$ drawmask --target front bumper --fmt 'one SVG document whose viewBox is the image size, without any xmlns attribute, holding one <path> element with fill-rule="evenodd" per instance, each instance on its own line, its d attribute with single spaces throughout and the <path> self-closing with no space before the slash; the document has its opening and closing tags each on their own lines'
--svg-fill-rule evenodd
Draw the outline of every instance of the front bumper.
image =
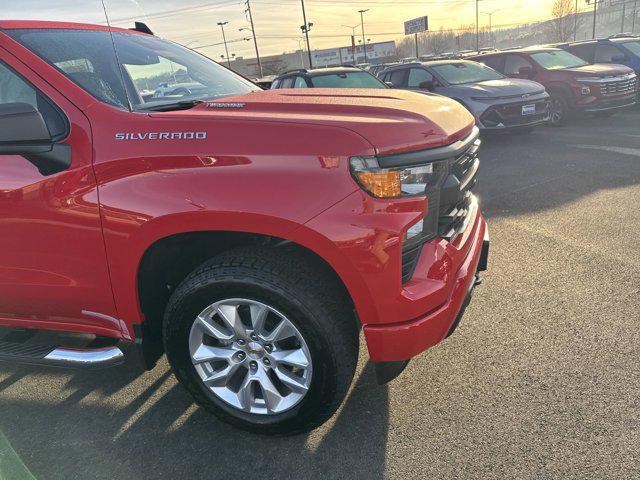
<svg viewBox="0 0 640 480">
<path fill-rule="evenodd" d="M 544 124 L 548 122 L 550 113 L 548 98 L 543 98 L 527 101 L 523 101 L 493 105 L 476 115 L 479 128 L 484 131 L 507 131 L 533 127 Z M 529 115 L 522 115 L 524 106 L 535 106 L 535 112 Z"/>
<path fill-rule="evenodd" d="M 587 105 L 578 105 L 576 109 L 580 112 L 588 114 L 591 113 L 596 113 L 614 111 L 631 107 L 636 104 L 636 95 L 634 95 L 618 98 L 611 99 L 607 98 L 602 98 L 602 99 Z"/>
<path fill-rule="evenodd" d="M 476 282 L 476 276 L 479 271 L 486 270 L 488 261 L 489 241 L 488 229 L 485 220 L 478 214 L 473 243 L 466 258 L 452 278 L 450 292 L 445 302 L 435 310 L 427 313 L 411 321 L 398 323 L 377 325 L 369 324 L 363 328 L 372 362 L 399 362 L 406 363 L 406 361 L 440 342 L 450 334 L 457 324 L 469 301 Z M 381 365 L 378 369 L 383 370 L 385 366 Z"/>
</svg>

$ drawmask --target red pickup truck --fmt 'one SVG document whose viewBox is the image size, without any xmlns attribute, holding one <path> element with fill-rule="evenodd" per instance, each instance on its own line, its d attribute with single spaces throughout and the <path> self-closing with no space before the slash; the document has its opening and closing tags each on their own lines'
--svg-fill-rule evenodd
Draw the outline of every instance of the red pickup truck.
<svg viewBox="0 0 640 480">
<path fill-rule="evenodd" d="M 148 32 L 78 24 L 26 21 L 0 21 L 0 324 L 0 360 L 86 368 L 115 365 L 130 355 L 150 369 L 165 351 L 176 376 L 202 406 L 235 426 L 265 433 L 291 433 L 311 429 L 330 418 L 345 397 L 356 369 L 361 328 L 381 383 L 394 379 L 411 359 L 453 332 L 488 261 L 488 230 L 472 191 L 478 168 L 478 131 L 470 114 L 452 100 L 396 90 L 313 91 L 291 90 L 265 91 L 209 59 Z M 188 91 L 155 94 L 155 86 L 175 83 L 191 85 Z"/>
</svg>

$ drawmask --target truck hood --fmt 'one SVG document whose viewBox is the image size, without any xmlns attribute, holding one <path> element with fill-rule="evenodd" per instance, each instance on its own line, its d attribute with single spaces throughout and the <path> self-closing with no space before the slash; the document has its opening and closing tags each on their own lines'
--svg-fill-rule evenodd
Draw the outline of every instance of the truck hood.
<svg viewBox="0 0 640 480">
<path fill-rule="evenodd" d="M 577 77 L 588 77 L 592 76 L 597 77 L 603 77 L 623 75 L 634 73 L 632 69 L 623 65 L 611 64 L 596 64 L 592 65 L 588 65 L 574 68 L 564 69 L 562 71 L 573 74 Z"/>
<path fill-rule="evenodd" d="M 544 93 L 545 90 L 543 86 L 533 81 L 520 79 L 502 79 L 498 80 L 491 80 L 471 84 L 452 86 L 451 89 L 462 95 L 470 97 L 503 98 L 516 97 L 524 95 L 536 95 Z"/>
<path fill-rule="evenodd" d="M 348 129 L 363 136 L 381 155 L 437 147 L 453 143 L 470 132 L 474 125 L 474 120 L 464 107 L 452 100 L 438 95 L 425 95 L 407 91 L 390 89 L 277 89 L 265 91 L 259 91 L 205 103 L 188 110 L 170 113 L 177 115 L 186 115 L 207 118 L 245 120 L 253 122 L 283 122 L 317 124 Z"/>
</svg>

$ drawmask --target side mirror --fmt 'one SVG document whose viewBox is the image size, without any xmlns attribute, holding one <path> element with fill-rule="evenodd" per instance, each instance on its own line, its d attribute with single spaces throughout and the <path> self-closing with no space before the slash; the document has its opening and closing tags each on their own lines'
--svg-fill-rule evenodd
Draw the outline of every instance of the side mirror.
<svg viewBox="0 0 640 480">
<path fill-rule="evenodd" d="M 518 76 L 522 77 L 523 78 L 531 78 L 533 75 L 533 68 L 528 66 L 525 66 L 518 69 Z"/>
<path fill-rule="evenodd" d="M 41 174 L 50 175 L 68 169 L 71 163 L 71 150 L 68 145 L 56 144 L 51 137 L 47 126 L 40 112 L 31 105 L 26 103 L 9 103 L 0 105 L 0 155 L 18 155 L 22 156 L 37 167 Z"/>
<path fill-rule="evenodd" d="M 623 53 L 620 53 L 612 55 L 611 59 L 611 63 L 620 63 L 626 61 L 627 59 L 626 55 L 622 54 Z"/>
<path fill-rule="evenodd" d="M 434 87 L 434 82 L 432 81 L 423 81 L 425 82 L 421 82 L 418 87 L 419 89 L 424 90 L 433 91 Z"/>
</svg>

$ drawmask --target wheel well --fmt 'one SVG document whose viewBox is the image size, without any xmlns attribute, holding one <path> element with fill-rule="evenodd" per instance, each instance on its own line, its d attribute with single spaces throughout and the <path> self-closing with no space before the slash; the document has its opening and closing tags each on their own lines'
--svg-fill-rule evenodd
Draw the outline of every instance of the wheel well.
<svg viewBox="0 0 640 480">
<path fill-rule="evenodd" d="M 145 340 L 160 341 L 162 336 L 162 323 L 165 309 L 171 295 L 178 285 L 195 269 L 206 261 L 221 253 L 238 247 L 257 246 L 278 249 L 284 254 L 296 255 L 301 261 L 311 263 L 320 275 L 326 275 L 336 286 L 346 302 L 354 309 L 352 300 L 343 282 L 333 268 L 321 257 L 307 248 L 293 242 L 270 236 L 235 232 L 191 232 L 171 236 L 157 241 L 144 253 L 138 273 L 138 291 L 141 310 L 145 319 Z M 354 321 L 358 321 L 354 314 Z"/>
<path fill-rule="evenodd" d="M 571 102 L 572 100 L 571 93 L 566 87 L 556 86 L 552 86 L 547 89 L 547 93 L 551 96 L 554 95 L 558 95 L 563 97 L 567 103 L 567 107 L 571 107 Z"/>
</svg>

